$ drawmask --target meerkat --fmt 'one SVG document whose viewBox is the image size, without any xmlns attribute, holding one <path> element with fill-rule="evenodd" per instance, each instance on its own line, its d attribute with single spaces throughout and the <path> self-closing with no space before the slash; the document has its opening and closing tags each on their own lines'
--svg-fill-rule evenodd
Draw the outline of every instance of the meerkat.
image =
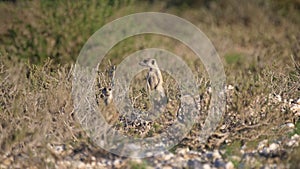
<svg viewBox="0 0 300 169">
<path fill-rule="evenodd" d="M 112 89 L 111 87 L 107 87 L 106 89 L 106 87 L 102 89 L 101 94 L 101 98 L 104 99 L 104 102 L 106 106 L 110 104 L 112 101 L 113 100 Z"/>
<path fill-rule="evenodd" d="M 110 82 L 108 86 L 101 89 L 101 93 L 100 97 L 104 100 L 105 105 L 107 106 L 112 102 L 113 98 L 113 94 L 114 80 L 115 75 L 116 67 L 114 64 L 113 67 L 112 65 L 108 71 L 108 75 L 110 79 Z"/>
<path fill-rule="evenodd" d="M 159 92 L 159 93 L 164 95 L 163 82 L 163 80 L 161 72 L 159 68 L 155 59 L 146 59 L 140 62 L 140 64 L 141 66 L 145 66 L 149 68 L 149 69 L 146 80 L 147 80 L 147 87 L 146 87 L 149 93 L 153 90 L 155 90 Z"/>
</svg>

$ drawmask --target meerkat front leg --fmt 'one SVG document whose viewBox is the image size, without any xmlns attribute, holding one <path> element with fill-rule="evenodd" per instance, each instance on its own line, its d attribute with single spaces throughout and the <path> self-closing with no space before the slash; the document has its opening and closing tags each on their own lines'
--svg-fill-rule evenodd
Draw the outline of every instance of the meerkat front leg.
<svg viewBox="0 0 300 169">
<path fill-rule="evenodd" d="M 147 79 L 146 86 L 146 92 L 149 97 L 150 95 L 151 88 L 149 83 Z"/>
</svg>

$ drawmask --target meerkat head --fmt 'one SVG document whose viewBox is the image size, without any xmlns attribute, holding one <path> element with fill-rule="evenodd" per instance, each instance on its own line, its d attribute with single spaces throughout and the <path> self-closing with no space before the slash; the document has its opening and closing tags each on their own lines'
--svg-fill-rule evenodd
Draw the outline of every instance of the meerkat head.
<svg viewBox="0 0 300 169">
<path fill-rule="evenodd" d="M 142 66 L 144 66 L 155 69 L 158 69 L 158 67 L 157 63 L 155 59 L 147 58 L 149 59 L 146 59 L 140 62 L 139 64 Z"/>
<path fill-rule="evenodd" d="M 110 104 L 113 98 L 112 92 L 112 88 L 110 87 L 106 87 L 102 89 L 101 92 L 100 98 L 104 99 L 105 105 L 106 105 Z"/>
<path fill-rule="evenodd" d="M 104 88 L 103 88 L 101 92 L 102 92 L 102 97 L 104 97 L 112 95 L 112 88 L 110 87 L 106 87 Z"/>
</svg>

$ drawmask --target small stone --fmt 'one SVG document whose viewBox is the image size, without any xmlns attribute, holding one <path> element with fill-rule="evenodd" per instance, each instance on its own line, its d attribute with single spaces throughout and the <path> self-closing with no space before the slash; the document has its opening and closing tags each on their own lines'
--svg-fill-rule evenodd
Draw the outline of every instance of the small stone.
<svg viewBox="0 0 300 169">
<path fill-rule="evenodd" d="M 300 111 L 300 104 L 294 104 L 294 106 L 293 104 L 291 108 L 290 108 L 292 112 L 296 113 Z"/>
<path fill-rule="evenodd" d="M 213 154 L 213 158 L 214 160 L 217 159 L 221 159 L 222 157 L 219 152 L 218 150 L 214 150 L 212 156 Z"/>
<path fill-rule="evenodd" d="M 96 166 L 96 162 L 94 161 L 92 161 L 91 164 L 92 167 L 95 167 Z"/>
<path fill-rule="evenodd" d="M 189 150 L 189 148 L 180 148 L 182 149 L 177 149 L 176 153 L 177 152 L 179 154 L 186 154 Z"/>
<path fill-rule="evenodd" d="M 300 138 L 298 134 L 296 134 L 292 136 L 291 139 L 294 140 L 299 140 L 299 138 Z"/>
<path fill-rule="evenodd" d="M 168 161 L 169 160 L 175 156 L 171 153 L 170 153 L 165 155 L 164 154 L 163 159 Z"/>
<path fill-rule="evenodd" d="M 2 164 L 0 164 L 0 168 L 3 169 L 7 169 L 9 167 Z"/>
<path fill-rule="evenodd" d="M 5 159 L 2 161 L 2 165 L 3 164 L 6 166 L 10 166 L 12 161 L 13 161 L 13 157 L 10 157 Z"/>
<path fill-rule="evenodd" d="M 86 168 L 86 167 L 85 163 L 81 162 L 82 161 L 77 161 L 74 166 L 76 166 L 78 168 Z"/>
<path fill-rule="evenodd" d="M 294 104 L 299 104 L 300 106 L 300 98 L 298 99 L 292 100 L 291 103 Z"/>
<path fill-rule="evenodd" d="M 203 167 L 203 169 L 211 169 L 210 165 L 208 164 L 204 164 Z"/>
<path fill-rule="evenodd" d="M 92 167 L 90 163 L 88 163 L 84 165 L 86 166 L 82 167 L 86 169 L 91 169 Z"/>
<path fill-rule="evenodd" d="M 292 140 L 290 140 L 285 144 L 290 147 L 294 146 L 298 146 L 299 144 L 299 138 L 300 138 L 298 134 L 296 134 L 292 136 L 291 139 Z"/>
<path fill-rule="evenodd" d="M 71 166 L 71 162 L 70 161 L 66 161 L 63 163 L 67 166 Z"/>
<path fill-rule="evenodd" d="M 279 127 L 292 129 L 296 126 L 292 123 L 288 122 L 288 123 L 282 125 Z"/>
<path fill-rule="evenodd" d="M 97 167 L 105 167 L 106 165 L 104 164 L 106 163 L 98 162 L 96 163 Z"/>
<path fill-rule="evenodd" d="M 147 152 L 146 155 L 146 157 L 152 157 L 154 154 L 151 152 Z"/>
<path fill-rule="evenodd" d="M 55 162 L 54 158 L 46 158 L 45 162 L 48 163 L 54 163 Z"/>
<path fill-rule="evenodd" d="M 50 144 L 50 142 L 47 146 L 49 150 L 56 154 L 60 154 L 64 152 L 66 150 L 66 146 L 64 144 L 58 145 Z"/>
<path fill-rule="evenodd" d="M 206 155 L 207 160 L 208 159 L 212 159 L 213 157 L 213 153 L 211 152 L 207 152 Z"/>
<path fill-rule="evenodd" d="M 292 123 L 287 123 L 286 125 L 288 126 L 286 127 L 293 128 L 296 126 Z"/>
<path fill-rule="evenodd" d="M 242 154 L 245 154 L 245 149 L 240 149 L 240 153 Z"/>
<path fill-rule="evenodd" d="M 232 162 L 230 161 L 225 164 L 225 169 L 234 169 L 234 166 Z"/>
<path fill-rule="evenodd" d="M 223 125 L 219 128 L 222 130 L 226 129 L 226 125 Z"/>
<path fill-rule="evenodd" d="M 119 168 L 121 167 L 122 163 L 122 161 L 118 159 L 116 159 L 113 163 L 114 167 Z"/>
<path fill-rule="evenodd" d="M 282 102 L 282 97 L 279 95 L 275 95 L 275 97 L 277 101 Z"/>
<path fill-rule="evenodd" d="M 106 160 L 105 164 L 109 166 L 113 165 L 111 164 L 113 163 L 109 160 Z"/>
<path fill-rule="evenodd" d="M 214 166 L 217 168 L 224 168 L 225 166 L 225 162 L 221 161 L 223 160 L 218 159 L 216 161 L 215 159 Z"/>
<path fill-rule="evenodd" d="M 298 146 L 297 142 L 295 140 L 291 140 L 287 142 L 286 145 L 290 147 L 295 146 L 293 145 Z"/>
<path fill-rule="evenodd" d="M 188 160 L 188 164 L 187 162 L 188 168 L 202 168 L 203 166 L 201 162 L 197 160 Z"/>
<path fill-rule="evenodd" d="M 263 140 L 260 142 L 259 143 L 257 147 L 258 150 L 262 150 L 266 145 L 268 142 L 268 140 L 266 139 L 264 140 Z"/>
<path fill-rule="evenodd" d="M 233 90 L 234 88 L 234 86 L 230 85 L 228 85 L 228 90 Z"/>
<path fill-rule="evenodd" d="M 274 151 L 278 150 L 279 146 L 277 143 L 272 143 L 269 147 L 269 151 Z"/>
<path fill-rule="evenodd" d="M 228 139 L 226 139 L 225 142 L 227 144 L 232 143 L 232 140 Z"/>
</svg>

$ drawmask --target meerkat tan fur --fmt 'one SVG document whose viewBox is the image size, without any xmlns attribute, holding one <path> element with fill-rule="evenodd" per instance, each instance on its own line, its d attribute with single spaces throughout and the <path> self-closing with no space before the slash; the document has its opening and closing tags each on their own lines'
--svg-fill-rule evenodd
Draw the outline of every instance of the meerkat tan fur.
<svg viewBox="0 0 300 169">
<path fill-rule="evenodd" d="M 146 59 L 140 62 L 141 67 L 142 66 L 145 66 L 149 68 L 149 70 L 147 76 L 147 89 L 149 93 L 153 90 L 156 90 L 162 94 L 164 94 L 163 84 L 163 80 L 161 72 L 159 68 L 155 59 L 151 59 L 150 57 L 150 59 Z"/>
</svg>

